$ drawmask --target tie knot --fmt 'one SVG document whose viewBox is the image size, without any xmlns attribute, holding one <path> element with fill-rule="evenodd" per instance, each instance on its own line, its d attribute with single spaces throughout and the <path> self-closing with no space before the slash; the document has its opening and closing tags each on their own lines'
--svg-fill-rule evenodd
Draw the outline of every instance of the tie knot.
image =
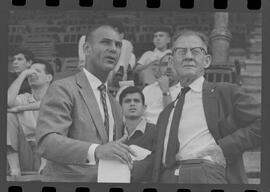
<svg viewBox="0 0 270 192">
<path fill-rule="evenodd" d="M 98 87 L 99 91 L 104 92 L 106 92 L 106 85 L 104 84 L 102 84 Z"/>
<path fill-rule="evenodd" d="M 190 89 L 190 87 L 183 87 L 181 90 L 181 95 L 186 94 Z"/>
<path fill-rule="evenodd" d="M 182 96 L 186 94 L 190 89 L 190 87 L 184 87 L 182 88 L 181 89 L 181 90 L 176 99 L 176 100 L 180 98 L 180 96 Z"/>
</svg>

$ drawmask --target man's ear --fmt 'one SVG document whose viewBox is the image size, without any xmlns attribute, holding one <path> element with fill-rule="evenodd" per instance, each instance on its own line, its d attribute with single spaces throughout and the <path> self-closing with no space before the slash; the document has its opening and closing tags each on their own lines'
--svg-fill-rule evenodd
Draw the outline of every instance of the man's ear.
<svg viewBox="0 0 270 192">
<path fill-rule="evenodd" d="M 83 51 L 85 55 L 90 55 L 92 51 L 92 48 L 89 42 L 85 42 L 83 46 Z"/>
<path fill-rule="evenodd" d="M 48 82 L 51 82 L 53 80 L 53 76 L 51 74 L 47 74 L 46 77 Z"/>
<path fill-rule="evenodd" d="M 210 56 L 209 54 L 205 56 L 204 68 L 208 68 L 210 65 L 212 61 L 212 59 L 211 54 Z"/>
<path fill-rule="evenodd" d="M 27 66 L 28 67 L 30 67 L 32 65 L 33 61 L 31 60 L 27 61 L 26 60 Z"/>
</svg>

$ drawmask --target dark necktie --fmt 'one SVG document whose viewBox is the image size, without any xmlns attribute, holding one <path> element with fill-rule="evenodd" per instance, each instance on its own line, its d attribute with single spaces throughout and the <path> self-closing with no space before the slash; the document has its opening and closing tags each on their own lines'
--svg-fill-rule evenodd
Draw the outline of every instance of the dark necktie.
<svg viewBox="0 0 270 192">
<path fill-rule="evenodd" d="M 109 138 L 109 118 L 107 105 L 106 100 L 106 86 L 103 84 L 101 84 L 98 88 L 101 94 L 99 95 L 101 95 L 101 99 L 103 107 L 104 113 L 104 125 L 108 136 Z"/>
<path fill-rule="evenodd" d="M 172 120 L 169 136 L 167 148 L 166 157 L 165 161 L 166 167 L 170 167 L 171 166 L 175 163 L 176 159 L 176 155 L 179 149 L 179 145 L 178 134 L 179 124 L 181 116 L 185 98 L 185 94 L 190 90 L 190 87 L 185 87 L 183 88 L 182 88 L 180 93 L 177 98 L 178 98 L 177 104 L 176 104 Z"/>
</svg>

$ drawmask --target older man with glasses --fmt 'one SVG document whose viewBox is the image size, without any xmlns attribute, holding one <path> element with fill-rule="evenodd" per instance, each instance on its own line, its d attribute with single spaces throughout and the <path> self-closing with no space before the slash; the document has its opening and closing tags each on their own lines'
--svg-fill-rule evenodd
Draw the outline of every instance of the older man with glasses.
<svg viewBox="0 0 270 192">
<path fill-rule="evenodd" d="M 253 98 L 245 94 L 238 86 L 227 83 L 209 83 L 203 77 L 205 68 L 209 66 L 211 62 L 211 55 L 209 55 L 207 49 L 208 43 L 207 38 L 204 34 L 193 31 L 183 31 L 176 35 L 173 42 L 173 65 L 177 72 L 180 82 L 179 93 L 178 97 L 163 110 L 158 118 L 157 125 L 158 132 L 153 173 L 153 182 L 178 183 L 210 183 L 214 184 L 237 183 L 247 183 L 247 178 L 244 169 L 242 155 L 244 151 L 252 149 L 260 145 L 261 111 L 260 104 L 256 102 Z"/>
</svg>

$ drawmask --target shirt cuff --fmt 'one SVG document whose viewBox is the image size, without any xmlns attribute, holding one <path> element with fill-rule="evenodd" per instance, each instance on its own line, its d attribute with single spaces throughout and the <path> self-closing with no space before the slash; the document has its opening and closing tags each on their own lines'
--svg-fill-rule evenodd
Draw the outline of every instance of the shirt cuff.
<svg viewBox="0 0 270 192">
<path fill-rule="evenodd" d="M 96 165 L 95 152 L 97 146 L 98 148 L 99 144 L 91 144 L 88 151 L 88 162 L 89 160 L 88 164 L 91 165 Z"/>
</svg>

